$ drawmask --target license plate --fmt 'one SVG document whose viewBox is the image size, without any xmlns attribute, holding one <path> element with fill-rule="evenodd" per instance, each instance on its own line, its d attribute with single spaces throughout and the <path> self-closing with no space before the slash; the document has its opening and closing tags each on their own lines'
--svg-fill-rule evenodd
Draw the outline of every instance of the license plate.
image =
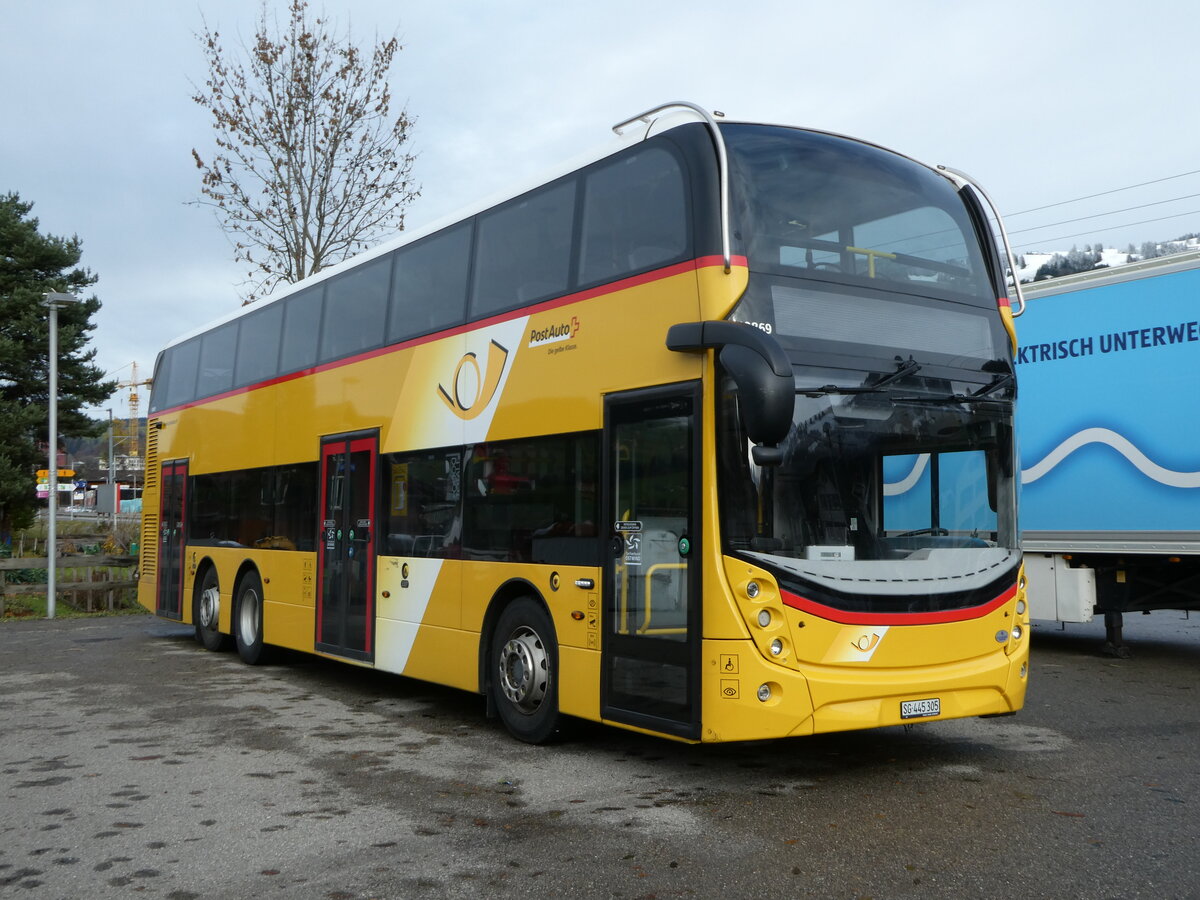
<svg viewBox="0 0 1200 900">
<path fill-rule="evenodd" d="M 931 698 L 918 700 L 902 701 L 900 712 L 902 719 L 907 719 L 939 716 L 941 711 L 939 698 Z"/>
</svg>

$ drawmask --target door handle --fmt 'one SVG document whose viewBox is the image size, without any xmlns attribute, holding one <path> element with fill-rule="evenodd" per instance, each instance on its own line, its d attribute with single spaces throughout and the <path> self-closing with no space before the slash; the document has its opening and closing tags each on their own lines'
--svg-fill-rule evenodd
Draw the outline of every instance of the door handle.
<svg viewBox="0 0 1200 900">
<path fill-rule="evenodd" d="M 590 590 L 594 588 L 595 584 L 594 579 L 588 578 L 579 578 L 574 581 L 575 586 L 584 590 Z"/>
</svg>

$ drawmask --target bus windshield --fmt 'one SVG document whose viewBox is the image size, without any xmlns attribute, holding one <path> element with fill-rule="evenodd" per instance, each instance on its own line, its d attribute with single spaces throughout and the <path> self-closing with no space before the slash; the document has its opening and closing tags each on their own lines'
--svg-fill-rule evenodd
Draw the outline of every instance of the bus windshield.
<svg viewBox="0 0 1200 900">
<path fill-rule="evenodd" d="M 832 607 L 875 612 L 917 612 L 969 607 L 996 596 L 995 589 L 1018 565 L 1012 419 L 1015 392 L 1009 343 L 997 311 L 998 264 L 973 223 L 974 212 L 952 183 L 919 163 L 874 146 L 824 134 L 760 126 L 725 127 L 734 174 L 736 220 L 751 272 L 747 290 L 730 318 L 770 332 L 792 360 L 796 393 L 793 419 L 779 466 L 757 466 L 739 416 L 737 387 L 731 378 L 721 393 L 720 447 L 722 524 L 726 550 L 770 567 L 793 591 Z"/>
<path fill-rule="evenodd" d="M 780 466 L 755 466 L 736 408 L 738 398 L 731 380 L 722 395 L 720 427 L 722 525 L 726 548 L 775 569 L 796 590 L 840 608 L 915 612 L 969 606 L 1017 563 L 1011 386 L 1001 375 L 994 393 L 980 392 L 972 383 L 949 384 L 915 374 L 874 390 L 840 392 L 826 380 L 836 373 L 812 371 L 801 374 L 793 421 Z"/>
<path fill-rule="evenodd" d="M 730 125 L 722 127 L 729 151 L 741 236 L 751 271 L 804 276 L 837 283 L 862 285 L 995 307 L 996 297 L 975 229 L 954 185 L 922 164 L 870 145 L 821 133 L 766 126 Z"/>
</svg>

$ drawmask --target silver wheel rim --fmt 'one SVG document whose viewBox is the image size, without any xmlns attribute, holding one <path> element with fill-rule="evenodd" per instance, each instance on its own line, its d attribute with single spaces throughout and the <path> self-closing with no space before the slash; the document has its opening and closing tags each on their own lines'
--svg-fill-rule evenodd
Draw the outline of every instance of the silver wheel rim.
<svg viewBox="0 0 1200 900">
<path fill-rule="evenodd" d="M 258 619 L 258 593 L 252 589 L 244 592 L 239 605 L 239 631 L 243 644 L 247 646 L 253 645 L 257 639 Z"/>
<path fill-rule="evenodd" d="M 544 643 L 535 631 L 526 625 L 516 629 L 500 651 L 498 663 L 498 677 L 502 693 L 517 709 L 526 714 L 536 712 L 546 696 L 549 678 L 549 660 Z"/>
<path fill-rule="evenodd" d="M 215 585 L 203 591 L 200 598 L 199 611 L 200 625 L 207 630 L 214 630 L 218 627 L 219 615 L 219 589 Z"/>
</svg>

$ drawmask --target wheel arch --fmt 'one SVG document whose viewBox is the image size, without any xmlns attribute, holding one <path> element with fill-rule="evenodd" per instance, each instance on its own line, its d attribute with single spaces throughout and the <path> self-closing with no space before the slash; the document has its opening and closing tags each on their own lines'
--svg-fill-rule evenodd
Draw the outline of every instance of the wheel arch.
<svg viewBox="0 0 1200 900">
<path fill-rule="evenodd" d="M 200 594 L 204 579 L 210 570 L 216 572 L 218 581 L 218 588 L 220 585 L 220 573 L 216 563 L 210 555 L 205 555 L 196 562 L 194 574 L 192 577 L 192 586 L 191 597 L 194 611 L 194 606 Z"/>
<path fill-rule="evenodd" d="M 248 575 L 253 574 L 257 576 L 263 592 L 265 601 L 266 584 L 261 572 L 256 563 L 250 559 L 244 559 L 239 565 L 233 581 L 231 593 L 231 602 L 235 604 L 243 582 Z"/>
</svg>

